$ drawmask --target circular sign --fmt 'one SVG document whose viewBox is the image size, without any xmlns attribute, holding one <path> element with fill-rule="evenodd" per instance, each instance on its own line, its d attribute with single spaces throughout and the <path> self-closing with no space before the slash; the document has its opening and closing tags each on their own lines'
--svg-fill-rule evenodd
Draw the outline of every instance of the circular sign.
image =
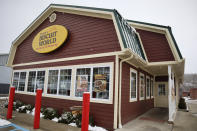
<svg viewBox="0 0 197 131">
<path fill-rule="evenodd" d="M 54 25 L 50 26 L 40 31 L 34 38 L 32 43 L 32 47 L 35 52 L 40 53 L 48 53 L 53 51 L 60 47 L 64 42 L 68 36 L 68 31 L 64 26 L 60 25 Z"/>
</svg>

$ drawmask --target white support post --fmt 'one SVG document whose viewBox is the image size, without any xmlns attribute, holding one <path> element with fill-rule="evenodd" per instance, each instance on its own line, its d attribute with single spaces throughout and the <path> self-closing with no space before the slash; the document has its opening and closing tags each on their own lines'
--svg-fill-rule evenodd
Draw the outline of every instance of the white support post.
<svg viewBox="0 0 197 131">
<path fill-rule="evenodd" d="M 173 74 L 171 65 L 168 65 L 168 90 L 169 88 L 168 95 L 168 102 L 169 108 L 168 106 L 169 110 L 169 120 L 167 121 L 172 122 L 173 122 L 175 118 L 176 112 L 176 103 L 175 94 L 174 90 L 175 92 L 174 85 L 174 72 Z"/>
</svg>

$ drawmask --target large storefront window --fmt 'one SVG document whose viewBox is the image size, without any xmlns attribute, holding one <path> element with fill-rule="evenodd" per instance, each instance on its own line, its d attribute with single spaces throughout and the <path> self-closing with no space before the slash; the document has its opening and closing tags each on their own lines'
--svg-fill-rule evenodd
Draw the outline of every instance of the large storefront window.
<svg viewBox="0 0 197 131">
<path fill-rule="evenodd" d="M 38 88 L 42 88 L 44 91 L 44 85 L 45 75 L 45 71 L 29 71 L 28 83 L 27 90 L 29 92 L 36 92 L 37 87 Z"/>
<path fill-rule="evenodd" d="M 70 69 L 62 69 L 60 70 L 49 70 L 48 81 L 48 83 L 47 94 L 51 94 L 60 95 L 70 96 L 71 79 L 72 70 Z"/>
<path fill-rule="evenodd" d="M 150 97 L 150 77 L 147 77 L 146 82 L 146 98 Z"/>
<path fill-rule="evenodd" d="M 37 71 L 30 71 L 29 73 L 28 84 L 27 91 L 30 92 L 35 92 L 34 88 L 35 89 L 36 72 Z"/>
<path fill-rule="evenodd" d="M 109 99 L 109 86 L 110 72 L 110 68 L 108 67 L 96 67 L 94 68 L 93 69 L 93 75 L 92 90 L 92 98 L 105 99 Z"/>
<path fill-rule="evenodd" d="M 95 102 L 104 103 L 112 103 L 113 91 L 113 67 L 112 69 L 113 65 L 112 63 L 106 64 L 106 65 L 102 63 L 103 64 L 87 65 L 87 66 L 61 67 L 60 69 L 54 68 L 50 68 L 46 69 L 42 68 L 39 69 L 29 70 L 14 72 L 12 85 L 16 87 L 16 90 L 21 91 L 25 93 L 35 93 L 37 88 L 42 88 L 43 90 L 43 96 L 52 97 L 63 98 L 73 100 L 81 100 L 81 96 L 82 97 L 84 92 L 90 92 L 91 100 L 91 101 Z M 136 86 L 137 83 L 131 85 L 135 85 L 134 90 L 132 89 L 133 94 L 131 98 L 136 97 Z M 136 81 L 137 77 L 137 74 L 133 75 L 133 76 Z M 72 74 L 76 74 L 73 77 Z M 45 87 L 46 89 L 44 93 L 44 91 Z M 26 75 L 28 76 L 26 79 Z M 70 88 L 73 87 L 73 89 Z"/>
<path fill-rule="evenodd" d="M 13 83 L 12 85 L 16 88 L 16 91 L 24 91 L 25 89 L 25 84 L 26 76 L 26 72 L 14 72 Z"/>
<path fill-rule="evenodd" d="M 133 100 L 137 100 L 137 71 L 133 70 L 131 70 L 130 75 L 130 92 L 131 90 L 130 95 L 130 99 Z"/>
<path fill-rule="evenodd" d="M 145 78 L 144 74 L 140 74 L 140 98 L 141 100 L 144 99 L 145 95 Z"/>
<path fill-rule="evenodd" d="M 90 86 L 91 68 L 78 68 L 76 74 L 76 81 L 75 92 L 75 96 L 78 97 L 82 97 L 84 91 L 85 92 L 89 92 Z"/>
<path fill-rule="evenodd" d="M 110 77 L 110 67 L 93 67 L 89 68 L 78 68 L 77 70 L 76 77 L 75 92 L 75 96 L 78 97 L 82 97 L 84 91 L 85 92 L 91 92 L 91 98 L 100 99 L 109 99 Z"/>
<path fill-rule="evenodd" d="M 71 78 L 72 70 L 70 69 L 62 69 L 64 70 L 60 70 L 60 75 L 59 90 L 59 95 L 63 95 L 70 96 L 70 92 L 71 82 Z"/>
<path fill-rule="evenodd" d="M 15 88 L 15 90 L 18 90 L 19 76 L 19 72 L 14 72 L 13 80 L 13 84 L 12 84 Z"/>
<path fill-rule="evenodd" d="M 58 80 L 58 76 L 59 70 L 49 70 L 48 81 L 48 86 L 47 93 L 50 94 L 57 94 Z"/>
<path fill-rule="evenodd" d="M 43 89 L 43 93 L 44 91 L 44 85 L 45 75 L 45 71 L 37 71 L 36 85 L 36 89 L 39 88 Z"/>
</svg>

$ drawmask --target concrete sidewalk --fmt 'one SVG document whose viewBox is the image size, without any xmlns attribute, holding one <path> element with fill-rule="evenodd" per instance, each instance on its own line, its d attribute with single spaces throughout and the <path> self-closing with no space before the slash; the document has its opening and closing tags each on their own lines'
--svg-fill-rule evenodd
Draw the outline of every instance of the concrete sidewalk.
<svg viewBox="0 0 197 131">
<path fill-rule="evenodd" d="M 124 125 L 122 129 L 118 129 L 115 131 L 171 131 L 172 129 L 172 124 L 168 124 L 167 119 L 168 121 L 168 110 L 164 108 L 153 108 L 144 114 L 140 116 L 134 120 L 131 121 Z"/>
<path fill-rule="evenodd" d="M 197 131 L 197 116 L 192 115 L 190 112 L 182 111 L 178 111 L 176 117 L 174 124 L 173 131 Z"/>
<path fill-rule="evenodd" d="M 35 130 L 33 129 L 33 125 L 34 117 L 32 115 L 23 113 L 19 113 L 15 111 L 13 111 L 13 118 L 10 120 L 9 121 L 13 123 L 22 127 L 31 131 L 80 131 L 81 129 L 79 128 L 70 126 L 65 124 L 59 123 L 53 122 L 55 121 L 48 120 L 41 118 L 40 121 L 40 129 Z M 6 117 L 7 109 L 4 108 L 2 109 L 1 110 L 0 118 L 5 119 L 6 119 Z"/>
</svg>

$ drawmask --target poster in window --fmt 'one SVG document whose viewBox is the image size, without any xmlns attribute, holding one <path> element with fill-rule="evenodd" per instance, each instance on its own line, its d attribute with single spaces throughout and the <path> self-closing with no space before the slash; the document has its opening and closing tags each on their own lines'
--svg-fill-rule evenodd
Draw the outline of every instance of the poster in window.
<svg viewBox="0 0 197 131">
<path fill-rule="evenodd" d="M 77 81 L 77 90 L 80 91 L 88 91 L 88 75 L 79 75 Z"/>
<path fill-rule="evenodd" d="M 95 77 L 94 87 L 94 91 L 97 92 L 106 92 L 107 90 L 106 91 L 107 82 L 106 78 L 107 78 L 105 74 L 97 74 L 93 76 Z"/>
</svg>

